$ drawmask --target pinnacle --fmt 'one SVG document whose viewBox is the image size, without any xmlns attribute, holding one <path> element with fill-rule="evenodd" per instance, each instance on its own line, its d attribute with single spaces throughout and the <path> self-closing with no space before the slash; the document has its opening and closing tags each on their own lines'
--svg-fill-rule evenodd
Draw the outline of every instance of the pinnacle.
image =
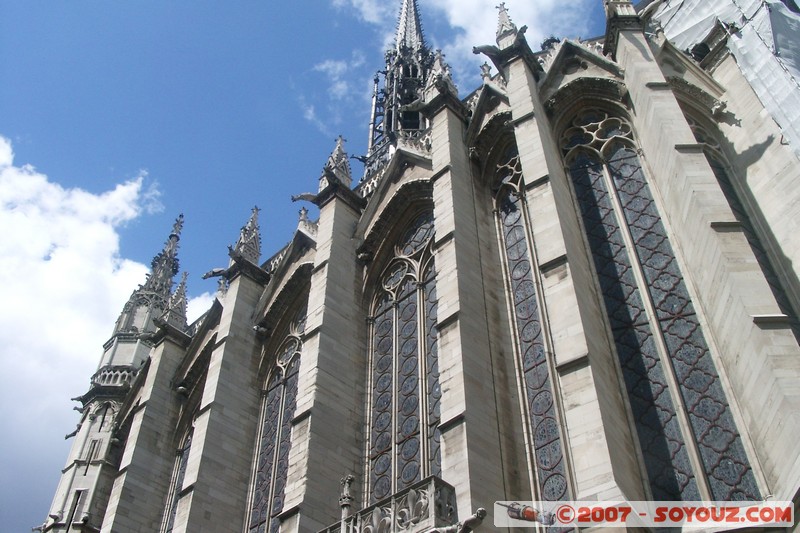
<svg viewBox="0 0 800 533">
<path fill-rule="evenodd" d="M 241 229 L 240 236 L 234 248 L 241 256 L 254 264 L 258 264 L 261 254 L 260 247 L 261 243 L 260 234 L 260 230 L 258 221 L 259 207 L 253 207 L 251 215 L 246 225 Z"/>
<path fill-rule="evenodd" d="M 498 24 L 496 35 L 498 40 L 507 34 L 517 32 L 517 27 L 512 21 L 505 6 L 505 2 L 501 2 L 500 5 L 496 6 L 499 11 Z"/>
<path fill-rule="evenodd" d="M 344 148 L 345 139 L 340 135 L 336 141 L 336 146 L 326 162 L 325 170 L 334 174 L 345 186 L 349 187 L 352 181 L 352 174 L 348 156 Z"/>
<path fill-rule="evenodd" d="M 167 308 L 162 318 L 167 323 L 179 329 L 184 330 L 187 326 L 187 303 L 186 288 L 188 275 L 185 271 L 177 288 L 170 298 Z"/>
<path fill-rule="evenodd" d="M 179 262 L 177 257 L 178 245 L 184 221 L 184 217 L 181 213 L 176 219 L 171 232 L 161 252 L 155 256 L 151 263 L 152 271 L 144 286 L 147 289 L 163 295 L 164 298 L 167 298 L 172 285 L 172 279 L 179 270 Z"/>
</svg>

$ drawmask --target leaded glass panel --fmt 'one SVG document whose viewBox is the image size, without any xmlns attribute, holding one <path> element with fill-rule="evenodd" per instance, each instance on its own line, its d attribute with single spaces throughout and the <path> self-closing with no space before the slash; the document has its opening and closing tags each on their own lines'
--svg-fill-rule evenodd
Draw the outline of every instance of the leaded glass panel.
<svg viewBox="0 0 800 533">
<path fill-rule="evenodd" d="M 440 473 L 439 401 L 441 396 L 439 384 L 437 353 L 435 273 L 431 255 L 433 228 L 432 213 L 426 212 L 415 219 L 396 244 L 395 253 L 379 280 L 380 288 L 373 303 L 370 349 L 371 353 L 370 386 L 371 393 L 368 448 L 369 500 L 376 502 L 432 474 Z"/>
<path fill-rule="evenodd" d="M 529 246 L 523 199 L 523 178 L 518 154 L 514 147 L 498 167 L 496 181 L 501 184 L 495 196 L 506 268 L 506 276 L 510 285 L 515 328 L 527 413 L 531 434 L 538 492 L 543 500 L 552 501 L 568 499 L 568 489 L 566 465 L 547 355 L 537 292 L 537 284 L 532 267 L 532 250 Z"/>
<path fill-rule="evenodd" d="M 188 460 L 191 447 L 193 431 L 190 430 L 184 441 L 184 443 L 179 452 L 177 460 L 177 468 L 175 473 L 171 490 L 170 501 L 168 508 L 167 522 L 164 531 L 167 533 L 172 533 L 177 513 L 177 509 L 188 463 Z"/>
<path fill-rule="evenodd" d="M 569 167 L 620 361 L 641 450 L 653 497 L 662 500 L 699 499 L 699 493 L 686 446 L 686 439 L 694 439 L 712 497 L 716 500 L 758 499 L 760 494 L 700 324 L 633 144 L 630 125 L 598 110 L 592 123 L 587 112 L 574 124 L 593 136 L 593 141 L 576 146 L 574 127 L 562 136 L 562 146 L 568 154 Z M 678 424 L 665 372 L 674 373 L 691 430 L 686 436 Z M 658 347 L 662 342 L 670 369 L 664 370 Z M 638 268 L 645 282 L 643 289 L 638 286 L 633 270 Z M 620 203 L 617 207 L 608 192 L 609 183 L 613 186 Z M 623 232 L 628 232 L 633 245 L 633 251 L 627 250 Z M 656 316 L 647 316 L 650 305 Z"/>
<path fill-rule="evenodd" d="M 256 461 L 248 533 L 256 533 L 277 532 L 280 527 L 280 520 L 276 518 L 283 510 L 285 489 L 288 472 L 288 458 L 291 447 L 291 437 L 292 421 L 295 412 L 298 387 L 298 376 L 302 344 L 301 337 L 305 324 L 306 309 L 302 309 L 289 326 L 287 335 L 276 354 L 272 369 L 267 379 L 262 406 L 262 425 L 259 437 L 258 455 Z"/>
</svg>

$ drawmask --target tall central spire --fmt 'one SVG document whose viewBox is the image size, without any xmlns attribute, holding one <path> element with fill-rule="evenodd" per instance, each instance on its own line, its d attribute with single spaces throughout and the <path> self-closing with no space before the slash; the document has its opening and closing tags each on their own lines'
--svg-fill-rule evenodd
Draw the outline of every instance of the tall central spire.
<svg viewBox="0 0 800 533">
<path fill-rule="evenodd" d="M 397 137 L 401 135 L 417 135 L 428 127 L 426 120 L 418 111 L 409 110 L 405 107 L 421 97 L 429 77 L 435 58 L 425 43 L 417 0 L 402 0 L 398 24 L 395 46 L 386 52 L 386 69 L 377 74 L 374 83 L 372 114 L 371 118 L 368 149 L 365 165 L 365 175 L 373 174 L 387 161 L 392 152 L 390 146 L 395 145 Z M 381 89 L 381 77 L 383 77 L 383 86 Z"/>
<path fill-rule="evenodd" d="M 424 38 L 417 4 L 416 0 L 403 0 L 398 25 L 395 46 L 398 53 L 404 47 L 414 50 L 425 48 Z"/>
</svg>

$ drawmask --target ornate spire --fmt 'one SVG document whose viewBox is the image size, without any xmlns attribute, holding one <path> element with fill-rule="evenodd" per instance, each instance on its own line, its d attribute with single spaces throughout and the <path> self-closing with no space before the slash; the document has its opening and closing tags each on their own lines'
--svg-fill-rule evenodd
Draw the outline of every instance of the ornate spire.
<svg viewBox="0 0 800 533">
<path fill-rule="evenodd" d="M 496 39 L 498 43 L 505 37 L 511 35 L 516 35 L 518 28 L 511 20 L 504 2 L 501 2 L 500 5 L 496 6 L 499 11 L 498 24 L 496 34 Z"/>
<path fill-rule="evenodd" d="M 406 107 L 422 97 L 428 81 L 431 68 L 434 62 L 434 55 L 428 48 L 423 37 L 418 6 L 416 0 L 402 0 L 395 46 L 386 52 L 386 67 L 375 79 L 369 141 L 367 155 L 362 159 L 365 164 L 365 176 L 372 176 L 389 161 L 398 136 L 403 134 L 414 135 L 418 132 L 426 130 L 428 126 L 427 119 L 417 110 L 412 110 Z M 383 76 L 383 89 L 379 87 Z"/>
<path fill-rule="evenodd" d="M 182 213 L 177 218 L 162 251 L 155 256 L 151 264 L 152 269 L 144 283 L 134 290 L 124 308 L 117 322 L 114 333 L 137 332 L 141 333 L 154 331 L 152 319 L 159 316 L 166 310 L 170 299 L 173 282 L 173 278 L 179 269 L 179 262 L 177 256 L 181 231 L 183 227 L 184 218 Z"/>
<path fill-rule="evenodd" d="M 185 330 L 187 327 L 187 304 L 186 287 L 188 274 L 185 271 L 177 288 L 171 297 L 167 306 L 167 309 L 162 317 L 163 321 L 180 330 Z"/>
<path fill-rule="evenodd" d="M 250 218 L 245 226 L 241 228 L 240 236 L 234 248 L 235 252 L 252 263 L 258 265 L 261 253 L 260 248 L 261 243 L 258 219 L 259 210 L 258 207 L 254 207 Z"/>
<path fill-rule="evenodd" d="M 166 301 L 169 298 L 173 282 L 173 278 L 179 270 L 179 262 L 177 256 L 181 231 L 182 231 L 184 220 L 183 214 L 180 214 L 177 218 L 162 251 L 154 257 L 151 263 L 152 271 L 145 283 L 140 290 L 155 293 Z"/>
<path fill-rule="evenodd" d="M 351 168 L 349 162 L 349 158 L 344 148 L 345 139 L 341 135 L 337 138 L 335 148 L 329 157 L 324 167 L 320 182 L 319 191 L 323 190 L 328 184 L 328 175 L 331 174 L 337 178 L 344 185 L 349 188 L 352 182 L 352 177 Z"/>
<path fill-rule="evenodd" d="M 399 19 L 395 45 L 398 52 L 404 47 L 414 50 L 426 48 L 417 4 L 417 0 L 403 0 Z"/>
</svg>

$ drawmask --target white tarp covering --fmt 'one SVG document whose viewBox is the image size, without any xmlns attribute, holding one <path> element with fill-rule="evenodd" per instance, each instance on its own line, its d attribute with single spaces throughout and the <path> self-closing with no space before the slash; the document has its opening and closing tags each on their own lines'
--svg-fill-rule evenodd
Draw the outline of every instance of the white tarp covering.
<svg viewBox="0 0 800 533">
<path fill-rule="evenodd" d="M 744 74 L 762 103 L 782 129 L 786 140 L 791 144 L 795 152 L 800 156 L 800 15 L 793 12 L 778 0 L 669 0 L 660 5 L 653 18 L 661 23 L 667 36 L 678 48 L 686 50 L 704 39 L 713 28 L 717 19 L 728 24 L 735 24 L 739 31 L 732 34 L 728 41 L 728 45 Z"/>
</svg>

